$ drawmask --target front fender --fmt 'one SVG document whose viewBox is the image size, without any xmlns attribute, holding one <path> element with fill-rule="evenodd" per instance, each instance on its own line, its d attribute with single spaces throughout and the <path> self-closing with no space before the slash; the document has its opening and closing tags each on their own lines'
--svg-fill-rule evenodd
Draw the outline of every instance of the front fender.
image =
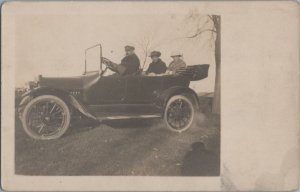
<svg viewBox="0 0 300 192">
<path fill-rule="evenodd" d="M 69 95 L 70 99 L 70 104 L 81 113 L 87 117 L 92 119 L 97 120 L 97 118 L 89 112 L 88 111 L 84 105 L 73 96 L 71 95 Z"/>
<path fill-rule="evenodd" d="M 199 102 L 197 94 L 193 90 L 188 87 L 174 86 L 162 92 L 162 93 L 159 97 L 159 101 L 158 101 L 163 108 L 165 107 L 169 99 L 173 96 L 179 94 L 187 94 L 194 100 L 196 107 L 198 110 L 200 109 Z"/>
<path fill-rule="evenodd" d="M 22 95 L 22 98 L 20 103 L 18 107 L 18 112 L 21 113 L 26 105 L 34 98 L 41 95 L 52 95 L 56 96 L 60 98 L 66 102 L 67 102 L 69 93 L 68 93 L 65 91 L 57 89 L 50 88 L 44 87 L 37 87 L 35 88 L 30 90 L 26 92 Z"/>
<path fill-rule="evenodd" d="M 31 99 L 42 95 L 53 95 L 58 97 L 68 104 L 67 105 L 71 106 L 87 117 L 96 120 L 96 117 L 89 113 L 85 106 L 77 99 L 72 95 L 71 95 L 67 92 L 63 90 L 52 88 L 43 87 L 39 87 L 34 89 L 33 89 L 23 94 L 22 97 L 23 97 L 19 105 L 18 112 L 21 113 L 26 105 L 30 102 Z"/>
<path fill-rule="evenodd" d="M 23 96 L 20 103 L 19 103 L 18 107 L 17 111 L 18 109 L 19 118 L 21 118 L 23 110 L 24 110 L 25 106 L 29 103 L 32 98 L 30 95 L 26 95 L 24 96 L 23 94 Z"/>
<path fill-rule="evenodd" d="M 63 99 L 67 98 L 69 94 L 68 92 L 60 89 L 45 87 L 37 87 L 35 88 L 30 90 L 23 94 L 22 97 L 25 97 L 27 96 L 34 97 L 32 98 L 42 95 L 50 94 L 48 95 L 54 95 Z"/>
</svg>

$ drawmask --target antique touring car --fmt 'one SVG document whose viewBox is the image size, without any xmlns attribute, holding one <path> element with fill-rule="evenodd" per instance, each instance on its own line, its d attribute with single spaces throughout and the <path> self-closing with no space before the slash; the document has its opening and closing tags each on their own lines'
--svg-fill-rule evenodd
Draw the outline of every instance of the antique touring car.
<svg viewBox="0 0 300 192">
<path fill-rule="evenodd" d="M 190 128 L 195 118 L 195 114 L 199 107 L 198 99 L 196 94 L 193 90 L 189 88 L 190 81 L 200 80 L 207 77 L 209 65 L 208 64 L 189 66 L 171 75 L 167 74 L 158 76 L 150 76 L 142 74 L 130 75 L 125 76 L 119 75 L 107 75 L 107 69 L 114 71 L 111 66 L 102 61 L 102 50 L 101 43 L 86 49 L 85 53 L 91 49 L 99 48 L 100 60 L 99 69 L 96 71 L 87 71 L 87 62 L 85 62 L 85 71 L 82 76 L 72 77 L 43 77 L 40 75 L 33 88 L 24 94 L 18 109 L 20 118 L 24 129 L 29 136 L 35 139 L 55 139 L 61 137 L 66 131 L 70 125 L 71 120 L 79 115 L 102 122 L 107 120 L 141 118 L 162 118 L 166 127 L 170 130 L 177 132 L 181 132 Z"/>
</svg>

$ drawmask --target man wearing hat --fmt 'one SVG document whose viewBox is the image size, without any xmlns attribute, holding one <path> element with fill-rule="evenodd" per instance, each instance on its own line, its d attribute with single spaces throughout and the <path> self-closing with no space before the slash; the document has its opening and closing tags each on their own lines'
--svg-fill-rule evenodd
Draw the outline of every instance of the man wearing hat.
<svg viewBox="0 0 300 192">
<path fill-rule="evenodd" d="M 173 52 L 171 55 L 171 56 L 173 59 L 173 61 L 169 64 L 168 71 L 172 71 L 170 72 L 175 73 L 178 69 L 186 67 L 186 63 L 181 59 L 182 55 L 180 52 Z"/>
<path fill-rule="evenodd" d="M 116 64 L 105 58 L 103 58 L 103 61 L 108 64 L 115 68 L 115 71 L 121 75 L 130 75 L 135 74 L 139 71 L 140 67 L 140 61 L 134 51 L 136 49 L 132 46 L 128 45 L 126 46 L 125 47 L 125 52 L 126 54 L 124 58 L 122 59 L 120 64 Z"/>
<path fill-rule="evenodd" d="M 158 51 L 152 51 L 150 55 L 150 56 L 152 60 L 152 61 L 149 65 L 148 70 L 147 68 L 146 74 L 152 73 L 157 74 L 165 73 L 167 68 L 165 63 L 159 58 L 161 55 L 162 54 Z"/>
</svg>

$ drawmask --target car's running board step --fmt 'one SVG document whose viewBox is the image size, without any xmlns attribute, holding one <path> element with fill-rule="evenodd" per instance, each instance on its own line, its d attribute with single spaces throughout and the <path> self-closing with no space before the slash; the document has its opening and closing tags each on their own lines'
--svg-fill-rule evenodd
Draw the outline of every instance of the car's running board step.
<svg viewBox="0 0 300 192">
<path fill-rule="evenodd" d="M 101 121 L 106 120 L 115 120 L 130 119 L 137 119 L 152 118 L 159 118 L 162 116 L 160 115 L 120 115 L 116 116 L 112 116 L 102 117 L 104 116 L 100 117 L 97 117 L 97 119 Z"/>
</svg>

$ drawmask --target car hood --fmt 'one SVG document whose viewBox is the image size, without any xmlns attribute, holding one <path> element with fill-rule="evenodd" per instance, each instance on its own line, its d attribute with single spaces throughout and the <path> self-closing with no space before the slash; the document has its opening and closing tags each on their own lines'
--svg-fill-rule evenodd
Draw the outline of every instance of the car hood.
<svg viewBox="0 0 300 192">
<path fill-rule="evenodd" d="M 40 76 L 38 83 L 40 87 L 46 87 L 57 88 L 67 90 L 79 90 L 83 88 L 83 81 L 81 76 L 75 77 L 42 77 Z"/>
</svg>

